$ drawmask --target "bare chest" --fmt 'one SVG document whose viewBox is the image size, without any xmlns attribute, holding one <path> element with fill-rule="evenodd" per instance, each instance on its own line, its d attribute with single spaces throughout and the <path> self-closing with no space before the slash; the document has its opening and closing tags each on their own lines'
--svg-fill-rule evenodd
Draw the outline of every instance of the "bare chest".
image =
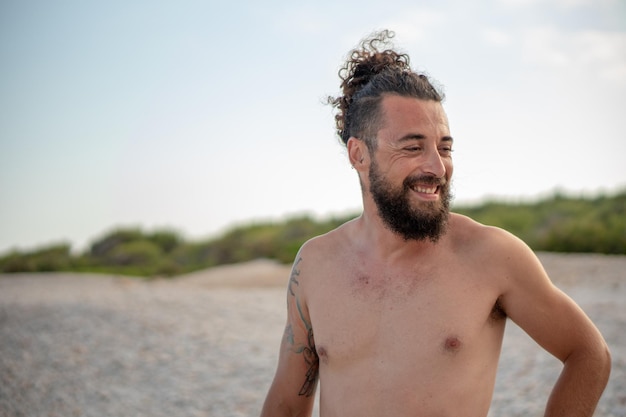
<svg viewBox="0 0 626 417">
<path fill-rule="evenodd" d="M 420 357 L 427 361 L 480 348 L 489 334 L 500 333 L 504 322 L 495 309 L 498 294 L 496 289 L 489 285 L 489 280 L 477 273 L 469 274 L 458 268 L 445 267 L 409 269 L 404 271 L 380 270 L 370 272 L 365 270 L 342 271 L 338 275 L 319 277 L 319 285 L 307 301 L 314 331 L 315 341 L 322 364 L 338 363 L 344 364 L 377 358 L 398 359 L 408 355 L 414 360 Z"/>
</svg>

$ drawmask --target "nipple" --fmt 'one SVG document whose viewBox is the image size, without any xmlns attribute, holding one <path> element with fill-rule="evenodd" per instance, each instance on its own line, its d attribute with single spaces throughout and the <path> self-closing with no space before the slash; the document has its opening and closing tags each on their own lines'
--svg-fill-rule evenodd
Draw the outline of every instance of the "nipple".
<svg viewBox="0 0 626 417">
<path fill-rule="evenodd" d="M 445 351 L 452 352 L 450 353 L 456 352 L 460 349 L 461 345 L 461 341 L 456 337 L 452 336 L 445 339 L 444 346 Z"/>
<path fill-rule="evenodd" d="M 319 360 L 323 363 L 328 363 L 329 358 L 328 357 L 328 353 L 326 349 L 322 346 L 320 346 L 316 348 Z"/>
</svg>

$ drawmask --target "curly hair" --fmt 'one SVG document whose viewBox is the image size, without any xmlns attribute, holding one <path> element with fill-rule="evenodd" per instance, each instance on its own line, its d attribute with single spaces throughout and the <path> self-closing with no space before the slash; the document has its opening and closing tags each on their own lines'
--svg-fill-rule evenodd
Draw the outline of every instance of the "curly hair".
<svg viewBox="0 0 626 417">
<path fill-rule="evenodd" d="M 444 99 L 443 93 L 437 89 L 425 74 L 415 72 L 411 69 L 409 56 L 395 51 L 391 48 L 390 39 L 395 36 L 394 31 L 382 30 L 363 40 L 357 48 L 351 51 L 345 64 L 339 71 L 338 75 L 342 81 L 340 86 L 343 95 L 336 97 L 329 97 L 327 102 L 337 109 L 335 117 L 337 133 L 343 144 L 347 144 L 349 137 L 358 137 L 364 140 L 371 150 L 375 149 L 376 144 L 374 139 L 381 123 L 380 104 L 384 94 L 390 94 L 440 102 Z"/>
</svg>

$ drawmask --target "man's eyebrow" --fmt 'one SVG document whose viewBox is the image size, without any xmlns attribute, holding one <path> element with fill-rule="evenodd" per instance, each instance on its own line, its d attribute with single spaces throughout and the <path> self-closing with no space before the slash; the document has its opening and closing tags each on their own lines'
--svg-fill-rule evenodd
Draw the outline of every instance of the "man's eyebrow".
<svg viewBox="0 0 626 417">
<path fill-rule="evenodd" d="M 450 136 L 445 136 L 441 138 L 442 143 L 443 142 L 447 142 L 452 143 L 454 142 L 454 139 Z"/>
<path fill-rule="evenodd" d="M 410 133 L 398 139 L 399 144 L 400 143 L 412 140 L 422 140 L 426 139 L 426 136 L 422 134 L 416 133 Z M 442 142 L 446 142 L 453 143 L 454 139 L 450 136 L 443 136 L 441 139 Z"/>
<path fill-rule="evenodd" d="M 426 136 L 421 134 L 415 133 L 410 133 L 403 136 L 398 139 L 398 142 L 404 142 L 412 140 L 422 140 L 426 139 Z"/>
</svg>

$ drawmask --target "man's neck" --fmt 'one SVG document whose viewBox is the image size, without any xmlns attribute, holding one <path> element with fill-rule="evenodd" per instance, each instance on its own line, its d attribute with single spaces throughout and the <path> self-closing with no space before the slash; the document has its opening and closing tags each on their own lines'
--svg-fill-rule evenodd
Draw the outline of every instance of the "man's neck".
<svg viewBox="0 0 626 417">
<path fill-rule="evenodd" d="M 356 219 L 357 225 L 357 232 L 359 236 L 359 241 L 363 243 L 367 251 L 380 258 L 391 262 L 395 259 L 402 259 L 407 256 L 413 257 L 421 255 L 427 256 L 434 251 L 440 249 L 442 241 L 446 238 L 444 234 L 439 241 L 435 243 L 427 238 L 422 240 L 408 239 L 393 231 L 387 226 L 377 213 L 373 213 L 364 211 L 360 217 Z"/>
</svg>

